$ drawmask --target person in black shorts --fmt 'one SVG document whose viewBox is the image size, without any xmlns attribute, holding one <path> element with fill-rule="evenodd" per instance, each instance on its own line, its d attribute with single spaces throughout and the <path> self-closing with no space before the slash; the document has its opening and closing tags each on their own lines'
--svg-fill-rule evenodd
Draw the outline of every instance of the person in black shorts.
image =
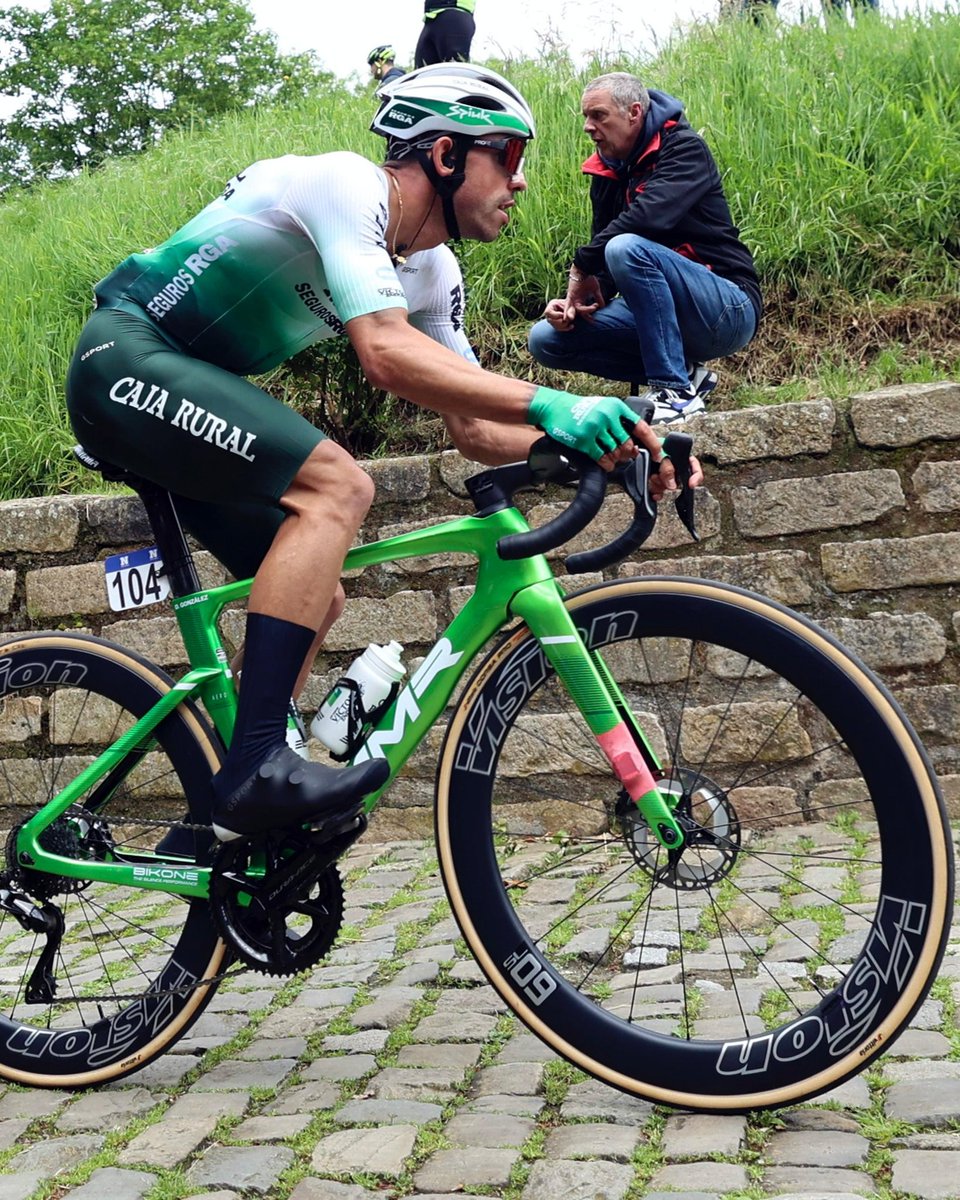
<svg viewBox="0 0 960 1200">
<path fill-rule="evenodd" d="M 238 577 L 255 576 L 248 605 L 242 681 L 235 728 L 226 760 L 213 781 L 212 823 L 223 841 L 357 811 L 362 797 L 383 785 L 389 772 L 381 758 L 340 770 L 302 760 L 285 741 L 287 712 L 320 643 L 345 603 L 339 572 L 373 499 L 372 479 L 343 448 L 245 376 L 262 374 L 318 340 L 347 335 L 371 384 L 442 414 L 456 448 L 488 465 L 522 459 L 542 427 L 611 468 L 636 454 L 635 438 L 660 459 L 659 441 L 618 398 L 584 399 L 481 370 L 463 330 L 463 280 L 449 238 L 493 242 L 506 226 L 525 183 L 521 162 L 535 123 L 523 96 L 498 74 L 466 64 L 425 67 L 386 86 L 372 128 L 387 139 L 387 162 L 381 167 L 351 152 L 285 157 L 254 163 L 231 179 L 221 194 L 161 245 L 130 256 L 95 287 L 97 306 L 82 332 L 67 378 L 68 411 L 75 433 L 96 457 L 125 467 L 173 492 L 184 525 Z M 656 487 L 670 487 L 672 469 L 667 462 Z"/>
<path fill-rule="evenodd" d="M 415 52 L 415 68 L 447 61 L 468 61 L 475 29 L 475 0 L 424 0 L 424 22 Z"/>
</svg>

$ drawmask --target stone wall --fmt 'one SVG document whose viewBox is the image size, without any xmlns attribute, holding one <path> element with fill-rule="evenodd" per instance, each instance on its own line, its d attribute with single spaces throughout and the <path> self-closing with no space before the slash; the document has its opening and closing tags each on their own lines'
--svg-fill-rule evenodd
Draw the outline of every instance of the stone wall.
<svg viewBox="0 0 960 1200">
<path fill-rule="evenodd" d="M 960 816 L 960 535 L 955 529 L 960 508 L 960 384 L 895 387 L 855 396 L 842 406 L 826 400 L 703 415 L 690 424 L 707 470 L 707 484 L 696 496 L 701 543 L 694 548 L 668 502 L 642 556 L 610 571 L 607 576 L 671 573 L 708 577 L 748 587 L 798 609 L 830 629 L 882 676 L 898 696 L 936 763 L 952 815 Z M 185 661 L 175 621 L 163 608 L 146 608 L 121 618 L 109 612 L 101 559 L 152 540 L 138 499 L 118 494 L 53 497 L 0 503 L 0 623 L 5 631 L 64 628 L 96 632 L 144 654 L 176 674 Z M 306 689 L 303 708 L 310 713 L 340 671 L 372 637 L 403 641 L 410 665 L 425 651 L 471 591 L 472 559 L 447 555 L 368 569 L 345 580 L 349 600 Z M 453 453 L 366 463 L 377 485 L 377 498 L 361 536 L 366 541 L 471 510 L 462 481 L 477 468 Z M 440 733 L 436 734 L 394 786 L 370 831 L 384 837 L 428 835 L 430 828 L 430 784 Z M 625 498 L 612 496 L 592 530 L 564 548 L 566 553 L 605 541 L 625 525 Z M 536 524 L 557 510 L 559 497 L 543 494 L 525 504 Z M 205 587 L 223 581 L 223 572 L 207 554 L 197 558 Z M 236 645 L 244 619 L 239 611 L 225 615 L 224 636 Z M 574 584 L 598 581 L 597 575 L 576 577 Z"/>
</svg>

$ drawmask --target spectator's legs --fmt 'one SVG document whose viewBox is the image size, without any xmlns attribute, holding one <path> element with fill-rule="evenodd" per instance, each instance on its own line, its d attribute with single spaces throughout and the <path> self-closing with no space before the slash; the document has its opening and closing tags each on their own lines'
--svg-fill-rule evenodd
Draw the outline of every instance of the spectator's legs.
<svg viewBox="0 0 960 1200">
<path fill-rule="evenodd" d="M 703 362 L 730 354 L 748 343 L 755 329 L 756 317 L 748 296 L 734 284 L 664 246 L 636 235 L 622 234 L 608 241 L 605 252 L 606 268 L 615 281 L 621 296 L 633 315 L 639 349 L 650 387 L 681 391 L 689 386 L 688 362 Z"/>
<path fill-rule="evenodd" d="M 640 355 L 634 319 L 625 302 L 618 296 L 590 318 L 578 319 L 571 330 L 557 331 L 544 319 L 531 328 L 528 338 L 529 349 L 535 360 L 548 367 L 563 370 L 584 372 L 604 378 L 629 382 L 646 379 L 643 360 Z"/>
<path fill-rule="evenodd" d="M 474 16 L 460 9 L 447 9 L 440 12 L 438 16 L 424 22 L 415 53 L 415 67 L 448 61 L 468 61 L 475 28 Z"/>
</svg>

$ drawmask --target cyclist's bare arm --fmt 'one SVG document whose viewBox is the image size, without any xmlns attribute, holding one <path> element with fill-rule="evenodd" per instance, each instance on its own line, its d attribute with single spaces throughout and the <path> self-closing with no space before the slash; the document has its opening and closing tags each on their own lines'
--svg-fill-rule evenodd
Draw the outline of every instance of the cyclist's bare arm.
<svg viewBox="0 0 960 1200">
<path fill-rule="evenodd" d="M 448 416 L 512 426 L 527 426 L 527 412 L 537 385 L 488 372 L 417 330 L 409 322 L 405 311 L 392 307 L 348 320 L 346 330 L 368 379 L 376 387 L 393 392 L 411 402 Z M 527 431 L 519 438 L 493 435 L 488 429 L 481 434 L 475 429 L 474 438 L 482 452 L 498 455 L 494 461 L 502 462 L 524 456 L 531 436 Z M 635 450 L 629 439 L 599 460 L 605 470 L 632 458 Z M 633 437 L 650 450 L 655 460 L 660 458 L 659 440 L 647 425 L 638 422 Z"/>
<path fill-rule="evenodd" d="M 443 418 L 455 448 L 466 458 L 483 465 L 494 466 L 525 459 L 532 444 L 543 436 L 542 432 L 529 425 L 519 426 L 447 413 Z"/>
<path fill-rule="evenodd" d="M 461 414 L 513 425 L 526 425 L 528 407 L 536 389 L 534 384 L 489 373 L 411 326 L 403 309 L 391 308 L 357 317 L 347 322 L 346 329 L 367 377 L 374 386 L 394 393 L 413 403 L 443 414 Z"/>
</svg>

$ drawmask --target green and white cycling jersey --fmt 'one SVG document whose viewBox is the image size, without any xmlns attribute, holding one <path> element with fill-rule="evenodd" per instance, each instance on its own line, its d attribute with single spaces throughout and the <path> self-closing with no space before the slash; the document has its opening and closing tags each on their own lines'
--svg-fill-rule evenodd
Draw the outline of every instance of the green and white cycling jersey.
<svg viewBox="0 0 960 1200">
<path fill-rule="evenodd" d="M 263 373 L 320 340 L 344 334 L 344 324 L 356 317 L 393 307 L 408 309 L 410 324 L 467 359 L 476 361 L 463 329 L 463 280 L 457 261 L 447 245 L 416 253 L 396 269 L 386 249 L 389 185 L 387 174 L 365 158 L 346 151 L 313 156 L 288 156 L 257 162 L 231 180 L 222 194 L 160 246 L 129 257 L 95 287 L 98 307 L 137 306 L 150 315 L 160 330 L 187 353 L 241 375 Z"/>
</svg>

